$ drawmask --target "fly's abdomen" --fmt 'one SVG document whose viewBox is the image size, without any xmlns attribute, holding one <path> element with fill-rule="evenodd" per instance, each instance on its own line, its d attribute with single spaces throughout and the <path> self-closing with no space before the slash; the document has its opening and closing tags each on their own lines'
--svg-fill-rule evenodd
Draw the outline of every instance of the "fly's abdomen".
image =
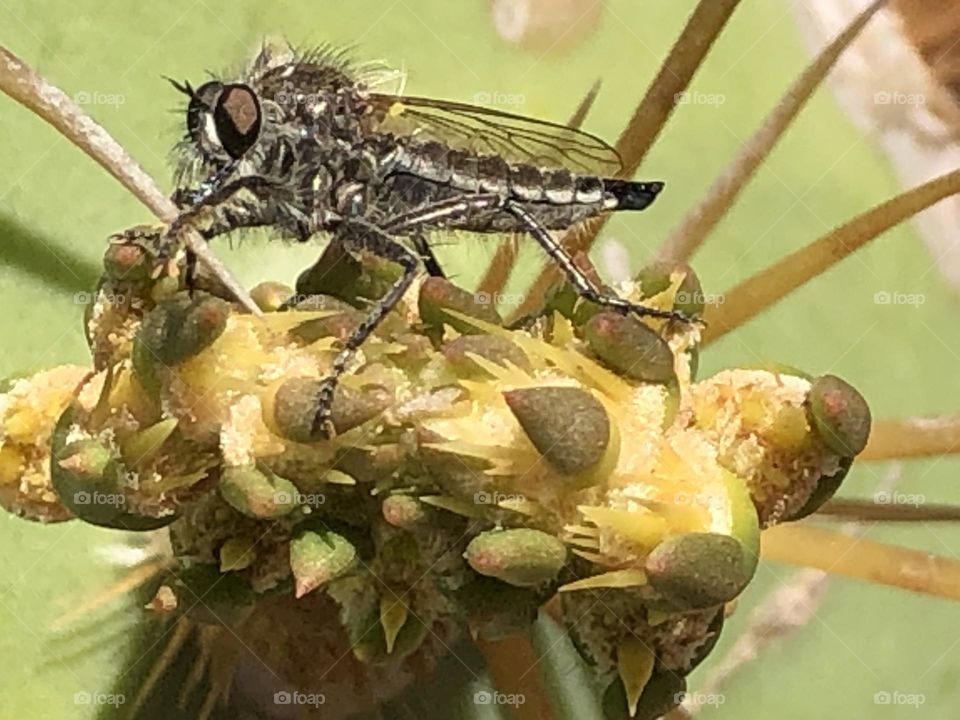
<svg viewBox="0 0 960 720">
<path fill-rule="evenodd" d="M 591 209 L 596 213 L 619 210 L 643 210 L 653 202 L 663 187 L 662 182 L 639 182 L 575 174 L 563 169 L 543 169 L 528 165 L 516 165 L 510 167 L 509 197 L 530 205 L 549 205 L 557 208 L 570 207 L 581 209 Z"/>
<path fill-rule="evenodd" d="M 387 183 L 395 200 L 398 190 L 405 204 L 417 206 L 443 199 L 480 193 L 495 193 L 522 204 L 550 229 L 562 229 L 588 218 L 608 211 L 644 209 L 654 201 L 664 184 L 657 182 L 639 182 L 575 174 L 566 169 L 508 162 L 496 155 L 487 155 L 452 149 L 439 142 L 405 143 L 393 154 L 392 177 Z M 466 218 L 463 229 L 500 232 L 520 229 L 515 219 L 504 212 Z"/>
<path fill-rule="evenodd" d="M 523 203 L 542 203 L 559 206 L 595 206 L 597 211 L 618 210 L 642 210 L 651 204 L 663 187 L 661 182 L 640 182 L 575 174 L 563 168 L 540 167 L 534 164 L 510 164 L 499 156 L 454 150 L 438 142 L 431 141 L 422 143 L 408 143 L 398 151 L 394 167 L 396 171 L 406 172 L 428 181 L 445 185 L 464 193 L 490 192 L 503 195 Z"/>
<path fill-rule="evenodd" d="M 602 179 L 605 196 L 615 204 L 607 209 L 616 210 L 644 210 L 653 202 L 664 187 L 664 182 L 649 182 L 612 179 Z"/>
</svg>

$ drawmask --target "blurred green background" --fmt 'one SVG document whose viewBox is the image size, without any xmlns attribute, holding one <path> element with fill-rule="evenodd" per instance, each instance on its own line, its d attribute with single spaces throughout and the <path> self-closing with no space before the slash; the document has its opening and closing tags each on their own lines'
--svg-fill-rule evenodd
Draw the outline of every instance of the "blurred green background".
<svg viewBox="0 0 960 720">
<path fill-rule="evenodd" d="M 471 102 L 486 95 L 514 103 L 502 109 L 563 122 L 598 77 L 604 85 L 585 128 L 614 141 L 695 4 L 692 0 L 607 0 L 597 28 L 570 52 L 560 55 L 508 45 L 494 30 L 487 0 L 334 0 L 122 2 L 118 0 L 6 0 L 0 4 L 0 41 L 70 94 L 88 103 L 87 109 L 169 190 L 171 173 L 166 154 L 181 132 L 178 95 L 160 75 L 202 81 L 206 71 L 241 66 L 265 34 L 281 34 L 295 43 L 353 45 L 357 59 L 382 60 L 409 73 L 406 92 Z M 957 306 L 911 227 L 903 225 L 704 353 L 701 375 L 729 366 L 776 360 L 819 374 L 831 371 L 861 389 L 878 417 L 954 412 L 960 407 L 960 326 Z M 108 234 L 153 218 L 109 176 L 29 112 L 0 96 L 0 294 L 0 377 L 87 358 L 81 323 L 85 291 L 93 284 Z M 944 601 L 838 579 L 809 625 L 732 679 L 721 706 L 704 709 L 703 718 L 952 717 L 960 703 L 960 608 Z M 0 692 L 4 718 L 83 718 L 93 709 L 75 704 L 74 693 L 108 689 L 117 670 L 121 637 L 60 641 L 48 631 L 50 621 L 92 593 L 113 574 L 96 550 L 123 537 L 73 523 L 43 528 L 0 514 Z M 644 178 L 666 180 L 668 189 L 647 213 L 614 217 L 605 234 L 629 248 L 635 270 L 698 198 L 808 60 L 785 0 L 744 0 L 690 91 L 724 98 L 722 103 L 682 105 L 641 171 Z M 694 262 L 707 293 L 722 292 L 750 274 L 898 190 L 880 154 L 844 118 L 826 91 L 821 91 Z M 923 494 L 929 502 L 960 502 L 960 459 L 909 462 L 901 467 L 857 465 L 843 489 L 846 495 L 869 495 L 888 473 L 901 472 L 901 491 Z M 294 278 L 318 249 L 283 246 L 255 236 L 231 250 L 223 240 L 216 248 L 245 281 Z M 713 656 L 692 678 L 691 689 L 731 645 L 751 608 L 792 573 L 787 567 L 763 564 Z M 959 530 L 942 524 L 870 529 L 868 536 L 952 556 L 960 546 Z M 491 248 L 478 242 L 439 248 L 441 260 L 466 283 L 475 278 Z M 923 306 L 874 304 L 875 292 L 923 293 Z M 923 694 L 923 707 L 876 705 L 877 692 Z M 140 610 L 131 607 L 111 632 L 132 625 Z M 529 269 L 537 259 L 533 252 L 523 255 Z"/>
</svg>

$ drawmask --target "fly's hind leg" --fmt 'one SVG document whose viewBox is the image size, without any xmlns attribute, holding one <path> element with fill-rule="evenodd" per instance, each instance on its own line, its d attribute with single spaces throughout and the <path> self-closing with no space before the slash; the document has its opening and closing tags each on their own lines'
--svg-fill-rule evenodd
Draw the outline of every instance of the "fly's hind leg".
<svg viewBox="0 0 960 720">
<path fill-rule="evenodd" d="M 416 251 L 419 256 L 424 267 L 430 276 L 445 278 L 446 276 L 441 266 L 424 234 L 422 230 L 416 230 L 411 236 L 411 240 Z"/>
<path fill-rule="evenodd" d="M 321 383 L 316 400 L 316 408 L 311 430 L 311 435 L 318 440 L 331 437 L 334 433 L 331 418 L 331 412 L 335 391 L 340 378 L 345 372 L 357 350 L 396 305 L 416 277 L 420 263 L 419 258 L 400 244 L 391 236 L 380 228 L 362 221 L 351 221 L 340 229 L 331 241 L 341 244 L 346 251 L 353 253 L 366 251 L 400 265 L 403 271 L 401 276 L 375 305 L 371 311 L 350 334 L 344 341 L 342 347 L 332 363 L 328 375 Z"/>
<path fill-rule="evenodd" d="M 678 320 L 687 323 L 699 322 L 698 320 L 680 311 L 651 308 L 602 291 L 589 279 L 543 225 L 525 208 L 516 202 L 508 200 L 502 209 L 514 216 L 526 229 L 548 255 L 562 270 L 580 297 L 624 314 L 631 313 L 641 316 Z"/>
</svg>

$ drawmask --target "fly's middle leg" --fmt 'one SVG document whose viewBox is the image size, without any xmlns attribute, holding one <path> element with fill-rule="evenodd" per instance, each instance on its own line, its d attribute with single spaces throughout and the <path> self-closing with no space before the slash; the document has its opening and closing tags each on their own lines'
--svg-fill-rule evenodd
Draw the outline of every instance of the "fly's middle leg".
<svg viewBox="0 0 960 720">
<path fill-rule="evenodd" d="M 311 431 L 312 436 L 318 439 L 327 438 L 333 435 L 331 411 L 337 384 L 358 349 L 399 301 L 414 280 L 423 260 L 395 240 L 391 233 L 402 234 L 412 233 L 415 245 L 424 227 L 436 222 L 466 216 L 474 212 L 500 207 L 505 200 L 496 194 L 483 194 L 471 197 L 444 201 L 393 218 L 381 227 L 359 220 L 351 221 L 343 226 L 331 241 L 340 243 L 347 252 L 366 251 L 399 264 L 403 270 L 403 274 L 376 304 L 370 313 L 345 340 L 342 348 L 332 363 L 330 371 L 321 384 L 316 401 L 316 409 Z"/>
<path fill-rule="evenodd" d="M 375 305 L 371 311 L 350 334 L 344 341 L 342 347 L 332 363 L 328 375 L 321 383 L 316 400 L 316 408 L 311 430 L 311 435 L 318 440 L 331 437 L 334 433 L 331 418 L 331 412 L 336 388 L 357 350 L 396 305 L 416 277 L 420 264 L 420 259 L 380 228 L 362 221 L 354 221 L 342 226 L 331 242 L 338 242 L 349 252 L 368 252 L 400 265 L 403 271 L 401 276 Z"/>
<path fill-rule="evenodd" d="M 446 276 L 422 230 L 415 230 L 411 236 L 411 240 L 416 251 L 419 256 L 424 267 L 430 276 L 444 278 Z"/>
</svg>

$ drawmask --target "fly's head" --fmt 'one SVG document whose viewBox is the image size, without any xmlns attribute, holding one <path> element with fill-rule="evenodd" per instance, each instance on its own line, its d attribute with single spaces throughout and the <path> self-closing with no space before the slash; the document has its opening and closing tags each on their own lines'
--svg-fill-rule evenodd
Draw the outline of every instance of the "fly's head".
<svg viewBox="0 0 960 720">
<path fill-rule="evenodd" d="M 262 105 L 257 94 L 249 85 L 241 83 L 225 83 L 218 81 L 209 81 L 195 90 L 187 83 L 176 87 L 190 96 L 186 114 L 187 138 L 203 164 L 212 168 L 219 168 L 242 159 L 253 147 L 259 139 L 263 123 Z"/>
<path fill-rule="evenodd" d="M 211 80 L 195 88 L 188 83 L 173 83 L 175 87 L 189 97 L 185 115 L 185 135 L 175 149 L 177 160 L 176 183 L 182 190 L 185 185 L 196 183 L 207 192 L 214 191 L 220 185 L 245 175 L 259 174 L 261 169 L 257 167 L 258 147 L 264 141 L 268 122 L 259 93 L 248 83 Z"/>
<path fill-rule="evenodd" d="M 189 97 L 185 117 L 186 134 L 175 150 L 178 157 L 177 184 L 182 190 L 185 185 L 199 183 L 201 196 L 215 191 L 220 186 L 246 176 L 257 175 L 281 184 L 288 182 L 291 169 L 303 165 L 302 158 L 316 154 L 316 145 L 329 137 L 345 107 L 352 105 L 345 98 L 357 92 L 359 84 L 353 80 L 343 55 L 327 49 L 302 53 L 265 46 L 250 67 L 236 80 L 214 79 L 195 88 L 188 83 L 172 82 L 175 88 Z"/>
</svg>

